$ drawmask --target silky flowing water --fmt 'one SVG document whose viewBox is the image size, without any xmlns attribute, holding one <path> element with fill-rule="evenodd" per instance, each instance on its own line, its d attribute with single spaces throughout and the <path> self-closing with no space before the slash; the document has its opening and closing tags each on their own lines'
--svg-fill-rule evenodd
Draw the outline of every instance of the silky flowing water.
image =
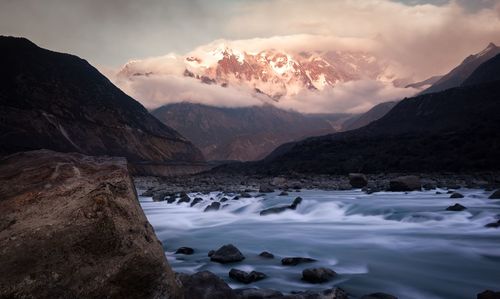
<svg viewBox="0 0 500 299">
<path fill-rule="evenodd" d="M 445 190 L 435 190 L 420 192 L 382 192 L 366 194 L 359 190 L 341 191 L 302 190 L 302 192 L 290 192 L 288 196 L 278 196 L 277 192 L 261 195 L 251 193 L 254 197 L 235 200 L 221 192 L 212 192 L 208 194 L 189 194 L 191 198 L 200 197 L 205 200 L 193 207 L 186 203 L 153 202 L 151 198 L 140 197 L 141 204 L 158 237 L 162 241 L 168 260 L 175 271 L 189 273 L 208 270 L 220 276 L 233 288 L 246 287 L 270 288 L 286 292 L 310 289 L 318 290 L 338 286 L 349 292 L 355 298 L 367 293 L 386 292 L 404 299 L 432 299 L 437 298 L 450 299 L 475 298 L 476 294 L 487 289 L 500 289 L 500 229 L 483 227 L 485 224 L 498 221 L 500 213 L 500 200 L 492 200 L 487 198 L 490 193 L 483 190 L 460 189 L 465 198 L 451 200 Z M 224 265 L 209 261 L 208 251 L 229 243 L 234 244 L 247 258 L 239 263 Z M 321 284 L 311 284 L 301 281 L 301 270 L 311 267 L 328 267 L 339 274 L 332 282 Z M 261 271 L 269 277 L 248 286 L 229 279 L 228 273 L 231 268 Z M 274 215 L 259 216 L 262 209 L 291 203 L 297 195 L 304 199 L 297 209 Z M 292 256 L 309 257 L 319 260 L 315 263 L 293 266 L 282 266 L 279 259 Z M 219 201 L 224 195 L 229 199 L 220 211 L 202 212 L 211 201 Z M 183 246 L 193 247 L 196 252 L 192 255 L 174 254 L 175 250 Z M 467 210 L 459 212 L 446 211 L 446 207 L 456 203 L 466 206 Z M 269 251 L 275 255 L 275 259 L 267 259 L 257 256 L 261 251 Z"/>
</svg>

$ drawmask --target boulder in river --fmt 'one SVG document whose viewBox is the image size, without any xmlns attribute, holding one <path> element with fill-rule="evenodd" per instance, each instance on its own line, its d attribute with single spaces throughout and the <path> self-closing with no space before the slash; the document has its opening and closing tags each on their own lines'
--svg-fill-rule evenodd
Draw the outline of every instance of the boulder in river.
<svg viewBox="0 0 500 299">
<path fill-rule="evenodd" d="M 264 251 L 260 253 L 259 256 L 265 258 L 273 259 L 274 257 L 274 255 L 266 251 Z"/>
<path fill-rule="evenodd" d="M 281 192 L 280 192 L 279 196 L 288 196 L 289 195 L 288 192 L 284 191 L 283 191 Z"/>
<path fill-rule="evenodd" d="M 199 197 L 195 197 L 197 198 L 194 198 L 190 205 L 190 207 L 192 207 L 197 204 L 203 201 L 203 199 Z"/>
<path fill-rule="evenodd" d="M 234 299 L 238 298 L 235 292 L 220 278 L 216 275 L 208 271 L 203 271 L 190 275 L 179 273 L 177 274 L 177 278 L 181 285 L 184 293 L 183 298 L 189 299 L 187 298 L 220 299 Z"/>
<path fill-rule="evenodd" d="M 295 210 L 300 203 L 302 202 L 302 198 L 300 197 L 296 197 L 298 198 L 295 198 L 291 205 L 274 207 L 262 210 L 260 213 L 261 217 L 262 216 L 273 214 L 278 214 L 284 212 L 288 210 Z"/>
<path fill-rule="evenodd" d="M 464 198 L 464 194 L 463 196 L 462 194 L 457 192 L 453 192 L 450 196 L 450 198 L 456 199 L 459 198 Z"/>
<path fill-rule="evenodd" d="M 500 189 L 497 190 L 491 194 L 488 198 L 491 199 L 500 199 Z"/>
<path fill-rule="evenodd" d="M 496 222 L 492 222 L 494 223 L 489 223 L 484 226 L 487 228 L 498 228 L 500 227 L 500 223 Z"/>
<path fill-rule="evenodd" d="M 354 188 L 362 188 L 368 185 L 368 181 L 365 175 L 361 173 L 350 173 L 349 176 L 349 181 L 350 185 Z"/>
<path fill-rule="evenodd" d="M 316 260 L 311 258 L 297 257 L 286 257 L 281 260 L 282 265 L 293 266 L 303 263 L 310 263 L 318 261 Z"/>
<path fill-rule="evenodd" d="M 379 292 L 371 294 L 362 296 L 361 299 L 398 299 L 398 297 L 388 294 L 380 292 Z"/>
<path fill-rule="evenodd" d="M 189 203 L 191 200 L 189 196 L 184 192 L 182 192 L 180 196 L 180 198 L 177 203 L 180 204 L 178 203 L 182 203 L 184 202 Z"/>
<path fill-rule="evenodd" d="M 223 264 L 228 263 L 232 263 L 241 261 L 245 258 L 241 252 L 235 246 L 231 244 L 228 244 L 221 247 L 213 253 L 210 257 L 211 261 L 218 262 Z"/>
<path fill-rule="evenodd" d="M 181 247 L 177 249 L 175 253 L 176 254 L 192 255 L 194 253 L 194 249 L 189 247 Z"/>
<path fill-rule="evenodd" d="M 321 283 L 326 282 L 332 279 L 336 276 L 336 273 L 332 270 L 327 268 L 321 267 L 319 268 L 312 268 L 304 269 L 302 273 L 302 280 L 312 283 Z"/>
<path fill-rule="evenodd" d="M 498 292 L 493 291 L 489 290 L 487 290 L 478 294 L 477 295 L 477 299 L 500 299 L 500 291 Z"/>
<path fill-rule="evenodd" d="M 416 176 L 400 176 L 389 181 L 389 191 L 408 191 L 421 190 L 421 185 L 420 178 Z"/>
<path fill-rule="evenodd" d="M 135 188 L 127 168 L 127 162 L 124 158 L 102 157 L 93 157 L 72 153 L 61 153 L 45 150 L 39 150 L 10 155 L 0 159 L 0 210 L 2 214 L 0 221 L 0 298 L 100 298 L 176 298 L 180 296 L 180 288 L 166 259 L 161 244 L 147 220 L 136 196 Z"/>
<path fill-rule="evenodd" d="M 286 298 L 281 292 L 274 290 L 270 289 L 250 288 L 241 288 L 243 289 L 238 289 L 234 290 L 238 297 L 236 298 L 241 299 L 271 299 Z M 292 297 L 290 299 L 301 299 L 303 298 Z"/>
<path fill-rule="evenodd" d="M 332 289 L 328 289 L 321 291 L 312 291 L 312 290 L 297 292 L 291 292 L 293 293 L 289 296 L 291 297 L 286 297 L 284 298 L 297 299 L 349 299 L 347 292 L 340 288 L 330 288 Z"/>
<path fill-rule="evenodd" d="M 219 210 L 221 205 L 219 202 L 212 202 L 210 205 L 205 208 L 204 212 L 215 211 Z"/>
<path fill-rule="evenodd" d="M 229 273 L 229 277 L 237 281 L 247 284 L 261 280 L 267 277 L 264 273 L 255 271 L 251 271 L 250 273 L 237 269 L 232 268 Z"/>
<path fill-rule="evenodd" d="M 453 205 L 446 208 L 447 211 L 462 211 L 466 209 L 467 208 L 462 205 L 457 203 Z"/>
</svg>

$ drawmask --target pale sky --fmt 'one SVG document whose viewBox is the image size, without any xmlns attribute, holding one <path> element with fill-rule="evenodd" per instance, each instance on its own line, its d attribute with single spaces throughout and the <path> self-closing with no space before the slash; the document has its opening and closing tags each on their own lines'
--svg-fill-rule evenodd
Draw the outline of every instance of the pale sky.
<svg viewBox="0 0 500 299">
<path fill-rule="evenodd" d="M 170 52 L 183 53 L 217 39 L 235 39 L 264 38 L 279 35 L 308 34 L 335 35 L 345 37 L 363 37 L 372 38 L 378 34 L 391 39 L 391 30 L 403 25 L 402 30 L 410 30 L 407 37 L 412 38 L 411 28 L 405 27 L 394 14 L 407 8 L 421 7 L 421 16 L 425 20 L 417 22 L 416 26 L 435 26 L 441 35 L 446 35 L 446 25 L 455 26 L 450 19 L 458 17 L 456 8 L 444 10 L 443 5 L 463 8 L 463 14 L 475 22 L 489 22 L 484 24 L 477 24 L 470 36 L 461 35 L 462 39 L 456 47 L 460 55 L 473 50 L 479 50 L 488 40 L 500 42 L 500 9 L 499 0 L 440 0 L 401 0 L 397 1 L 383 0 L 311 0 L 303 1 L 279 0 L 143 0 L 0 0 L 0 34 L 26 37 L 43 47 L 80 56 L 97 65 L 115 67 L 131 59 L 163 55 Z M 436 35 L 421 28 L 414 28 L 421 30 L 415 38 L 430 37 L 421 43 L 436 41 Z M 370 13 L 363 16 L 358 13 L 363 5 Z M 460 35 L 452 31 L 449 38 L 453 39 Z M 365 22 L 358 22 L 356 16 L 365 18 Z M 357 20 L 358 24 L 353 24 L 349 19 Z M 395 7 L 389 3 L 402 4 Z M 448 36 L 443 38 L 448 44 Z M 495 15 L 497 20 L 491 20 Z"/>
</svg>

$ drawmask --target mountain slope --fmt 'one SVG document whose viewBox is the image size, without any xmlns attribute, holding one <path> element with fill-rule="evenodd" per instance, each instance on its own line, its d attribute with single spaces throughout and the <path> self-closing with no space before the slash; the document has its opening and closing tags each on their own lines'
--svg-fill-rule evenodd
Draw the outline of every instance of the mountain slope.
<svg viewBox="0 0 500 299">
<path fill-rule="evenodd" d="M 320 116 L 308 115 L 282 110 L 269 105 L 238 108 L 223 108 L 190 103 L 179 103 L 162 106 L 150 112 L 167 125 L 179 131 L 201 149 L 208 160 L 235 160 L 246 161 L 259 159 L 270 153 L 274 149 L 281 144 L 311 136 L 335 132 L 335 120 L 341 116 L 330 115 Z"/>
<path fill-rule="evenodd" d="M 65 152 L 78 152 L 90 155 L 100 155 L 123 156 L 135 164 L 154 163 L 196 163 L 204 161 L 201 153 L 186 139 L 151 116 L 143 106 L 125 94 L 84 60 L 72 55 L 58 53 L 40 48 L 26 39 L 1 36 L 0 41 L 0 105 L 2 112 L 0 120 L 0 153 L 6 154 L 21 151 L 44 148 Z"/>
<path fill-rule="evenodd" d="M 365 127 L 352 131 L 310 138 L 299 142 L 286 144 L 277 149 L 265 159 L 251 165 L 234 165 L 224 169 L 241 171 L 245 169 L 270 174 L 294 172 L 316 173 L 380 172 L 460 171 L 500 170 L 500 119 L 497 114 L 500 109 L 500 81 L 487 81 L 477 80 L 475 85 L 464 86 L 437 93 L 428 94 L 402 100 L 385 116 Z M 500 70 L 496 59 L 493 59 L 472 74 L 469 78 L 493 78 Z"/>
<path fill-rule="evenodd" d="M 396 101 L 387 102 L 381 103 L 376 105 L 368 111 L 360 115 L 355 116 L 342 123 L 342 131 L 347 131 L 352 130 L 363 127 L 369 124 L 374 121 L 379 119 L 388 113 L 397 103 Z"/>
<path fill-rule="evenodd" d="M 497 70 L 500 70 L 500 53 L 493 58 L 488 61 L 488 63 L 485 63 L 478 67 L 474 72 L 462 85 L 464 86 L 468 86 L 483 83 L 496 81 L 500 81 L 500 72 Z"/>
<path fill-rule="evenodd" d="M 473 55 L 468 56 L 462 63 L 441 78 L 430 87 L 422 92 L 423 94 L 441 91 L 451 88 L 460 86 L 481 64 L 487 61 L 500 53 L 500 47 L 498 47 L 494 44 L 490 43 L 485 49 L 478 53 Z"/>
</svg>

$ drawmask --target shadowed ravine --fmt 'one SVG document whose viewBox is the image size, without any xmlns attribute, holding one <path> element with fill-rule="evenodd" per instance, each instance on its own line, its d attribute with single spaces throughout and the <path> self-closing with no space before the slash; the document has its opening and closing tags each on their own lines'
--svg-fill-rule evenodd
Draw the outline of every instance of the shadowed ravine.
<svg viewBox="0 0 500 299">
<path fill-rule="evenodd" d="M 497 229 L 485 228 L 486 224 L 497 221 L 500 213 L 500 201 L 488 199 L 490 192 L 476 189 L 460 189 L 465 198 L 450 199 L 446 191 L 440 189 L 422 192 L 380 192 L 368 195 L 358 190 L 346 191 L 329 191 L 307 190 L 292 192 L 287 196 L 278 196 L 276 192 L 258 197 L 231 200 L 232 196 L 215 191 L 207 195 L 191 193 L 190 198 L 201 197 L 203 201 L 192 207 L 187 203 L 154 202 L 148 197 L 140 197 L 141 204 L 158 237 L 163 243 L 168 260 L 175 271 L 190 273 L 205 270 L 214 272 L 235 288 L 250 286 L 284 291 L 312 289 L 319 290 L 335 285 L 343 288 L 355 297 L 376 291 L 388 292 L 401 298 L 416 299 L 453 298 L 457 299 L 474 298 L 479 291 L 497 286 L 498 270 L 500 266 L 500 254 L 498 247 L 500 236 Z M 210 262 L 206 252 L 228 243 L 236 245 L 247 258 L 241 262 L 226 265 Z M 331 283 L 309 284 L 300 280 L 302 269 L 312 267 L 330 267 L 339 274 Z M 230 279 L 228 273 L 231 268 L 260 271 L 267 274 L 268 278 L 246 286 Z M 296 209 L 276 215 L 259 216 L 262 209 L 278 205 L 290 204 L 297 195 L 304 199 Z M 310 257 L 319 260 L 315 263 L 293 266 L 281 266 L 280 259 L 287 256 Z M 219 201 L 224 195 L 229 199 L 221 210 L 212 212 L 202 212 L 212 200 Z M 193 255 L 174 254 L 175 250 L 183 246 L 193 247 L 195 251 Z M 458 202 L 468 208 L 461 212 L 446 211 L 447 207 Z M 265 259 L 258 256 L 261 251 L 269 251 L 275 255 L 275 259 Z"/>
</svg>

